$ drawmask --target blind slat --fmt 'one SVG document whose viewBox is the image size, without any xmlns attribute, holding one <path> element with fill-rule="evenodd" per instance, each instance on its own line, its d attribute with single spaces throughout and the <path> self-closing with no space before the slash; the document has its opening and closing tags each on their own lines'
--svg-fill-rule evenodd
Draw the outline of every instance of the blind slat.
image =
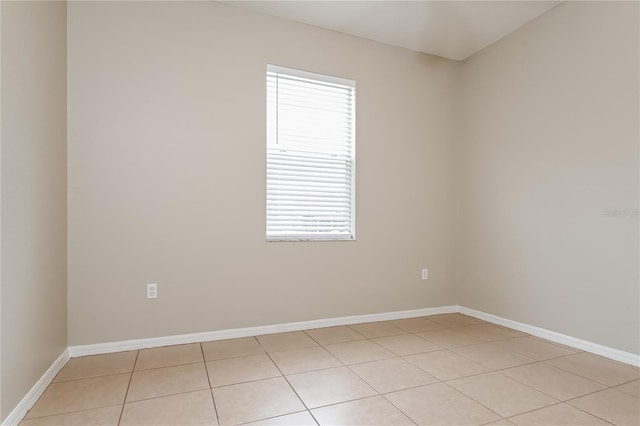
<svg viewBox="0 0 640 426">
<path fill-rule="evenodd" d="M 354 163 L 355 83 L 345 80 L 276 67 L 268 66 L 267 75 L 267 199 L 266 214 L 267 238 L 271 240 L 288 239 L 296 240 L 315 239 L 354 239 Z"/>
</svg>

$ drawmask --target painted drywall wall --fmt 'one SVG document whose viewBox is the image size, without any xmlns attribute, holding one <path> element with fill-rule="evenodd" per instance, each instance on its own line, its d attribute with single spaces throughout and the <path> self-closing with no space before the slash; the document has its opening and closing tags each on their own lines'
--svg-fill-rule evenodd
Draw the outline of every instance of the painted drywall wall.
<svg viewBox="0 0 640 426">
<path fill-rule="evenodd" d="M 461 225 L 458 233 L 460 269 L 458 297 L 462 305 L 633 353 L 640 353 L 640 290 L 638 270 L 639 112 L 639 6 L 637 2 L 566 2 L 464 62 L 462 75 L 464 136 L 459 169 L 461 173 Z"/>
<path fill-rule="evenodd" d="M 66 226 L 66 2 L 21 2 L 1 1 L 1 63 L 1 201 L 2 209 L 1 232 L 1 309 L 2 407 L 0 416 L 3 420 L 67 347 Z"/>
<path fill-rule="evenodd" d="M 446 305 L 453 303 L 453 244 L 455 101 L 459 63 L 267 16 L 212 2 L 70 2 L 68 10 L 69 148 L 69 342 L 76 345 Z M 357 133 L 356 242 L 265 242 L 265 76 L 267 63 L 352 79 L 357 82 Z M 145 299 L 146 283 L 158 283 L 158 300 Z M 419 276 L 421 268 L 430 267 L 430 280 L 424 283 Z"/>
</svg>

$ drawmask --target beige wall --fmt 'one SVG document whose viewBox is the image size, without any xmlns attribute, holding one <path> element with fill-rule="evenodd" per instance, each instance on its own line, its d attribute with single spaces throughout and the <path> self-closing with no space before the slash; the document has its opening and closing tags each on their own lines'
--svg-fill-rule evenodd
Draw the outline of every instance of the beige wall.
<svg viewBox="0 0 640 426">
<path fill-rule="evenodd" d="M 464 135 L 460 161 L 462 183 L 460 240 L 460 283 L 458 302 L 462 305 L 637 354 L 640 350 L 638 221 L 639 65 L 638 2 L 566 2 L 463 63 Z M 631 216 L 607 217 L 610 211 Z"/>
<path fill-rule="evenodd" d="M 66 230 L 66 2 L 15 2 L 1 1 L 1 48 L 2 52 L 1 85 L 1 203 L 2 209 L 1 232 L 1 376 L 2 407 L 0 416 L 3 420 L 67 347 Z"/>
<path fill-rule="evenodd" d="M 68 18 L 69 144 L 69 342 L 75 345 L 447 305 L 454 303 L 452 255 L 455 107 L 459 63 L 257 14 L 213 2 L 70 2 Z M 357 242 L 267 243 L 265 239 L 265 75 L 267 63 L 355 79 L 357 85 Z M 153 281 L 159 284 L 159 299 L 145 300 L 145 286 Z M 420 281 L 420 268 L 430 267 L 430 281 Z"/>
</svg>

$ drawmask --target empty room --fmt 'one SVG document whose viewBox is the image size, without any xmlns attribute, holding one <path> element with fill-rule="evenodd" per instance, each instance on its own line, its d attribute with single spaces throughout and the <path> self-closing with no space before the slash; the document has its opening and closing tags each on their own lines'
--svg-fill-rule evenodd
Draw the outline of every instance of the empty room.
<svg viewBox="0 0 640 426">
<path fill-rule="evenodd" d="M 640 1 L 8 1 L 0 0 L 0 422 L 3 426 L 70 425 L 640 425 Z"/>
</svg>

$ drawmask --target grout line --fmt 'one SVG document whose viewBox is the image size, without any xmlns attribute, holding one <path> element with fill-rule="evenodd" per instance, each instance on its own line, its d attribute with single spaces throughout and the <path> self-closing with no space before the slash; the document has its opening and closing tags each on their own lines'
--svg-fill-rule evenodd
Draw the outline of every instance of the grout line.
<svg viewBox="0 0 640 426">
<path fill-rule="evenodd" d="M 89 411 L 107 408 L 112 407 L 120 407 L 124 404 L 112 404 L 108 405 L 94 407 L 78 409 L 63 412 L 59 413 L 40 415 L 35 416 L 28 418 L 22 418 L 20 425 L 25 421 L 29 421 L 33 420 L 38 419 L 61 416 L 76 413 Z"/>
<path fill-rule="evenodd" d="M 591 413 L 590 413 L 566 403 L 566 401 L 559 401 L 559 402 L 552 404 L 547 405 L 542 407 L 530 410 L 507 417 L 503 417 L 506 419 L 510 419 L 537 411 L 549 408 L 555 406 L 565 405 L 571 408 L 574 408 L 584 413 L 597 418 L 609 424 L 616 426 L 615 424 L 610 422 Z"/>
<path fill-rule="evenodd" d="M 209 393 L 211 396 L 212 401 L 214 409 L 214 414 L 216 418 L 218 425 L 220 424 L 218 412 L 213 394 L 213 389 L 211 385 L 211 381 L 208 370 L 207 363 L 206 365 L 207 362 L 205 358 L 202 342 L 199 343 L 203 359 L 203 360 L 205 367 L 205 372 L 207 375 L 207 380 L 209 384 Z"/>
<path fill-rule="evenodd" d="M 304 410 L 296 411 L 290 413 L 267 417 L 262 419 L 254 420 L 250 420 L 250 421 L 237 424 L 237 426 L 241 426 L 254 423 L 257 422 L 263 422 L 261 421 L 276 419 L 282 417 L 306 412 L 310 414 L 311 415 L 310 411 L 306 409 Z"/>
<path fill-rule="evenodd" d="M 307 332 L 310 330 L 300 330 L 318 346 L 285 349 L 270 352 L 288 352 L 298 350 L 321 348 L 341 365 L 339 366 L 326 367 L 285 375 L 273 359 L 271 354 L 256 336 L 250 336 L 258 343 L 263 353 L 235 356 L 209 361 L 205 360 L 203 342 L 193 342 L 199 344 L 202 357 L 202 361 L 157 367 L 140 370 L 135 369 L 140 359 L 140 350 L 136 350 L 136 355 L 121 408 L 118 424 L 121 422 L 133 378 L 134 373 L 189 365 L 204 364 L 207 379 L 216 417 L 219 423 L 219 416 L 212 390 L 236 385 L 283 377 L 306 410 L 302 410 L 270 417 L 274 418 L 307 411 L 317 424 L 319 422 L 288 379 L 288 376 L 292 376 L 338 368 L 345 368 L 369 386 L 377 394 L 343 401 L 312 408 L 316 409 L 381 396 L 403 414 L 409 418 L 407 414 L 385 397 L 386 395 L 433 385 L 440 383 L 503 418 L 510 418 L 560 404 L 564 404 L 597 418 L 602 419 L 594 414 L 573 406 L 569 402 L 605 391 L 613 388 L 622 394 L 634 397 L 636 396 L 615 388 L 619 386 L 639 381 L 635 378 L 615 385 L 609 385 L 550 363 L 552 360 L 565 358 L 585 352 L 572 349 L 573 353 L 541 360 L 533 358 L 531 362 L 496 369 L 492 369 L 484 364 L 457 352 L 455 349 L 481 345 L 495 344 L 525 337 L 534 338 L 541 342 L 559 347 L 565 346 L 525 333 L 514 336 L 487 341 L 483 338 L 459 331 L 460 328 L 478 325 L 494 325 L 506 330 L 513 330 L 504 326 L 500 326 L 483 321 L 477 324 L 457 326 L 447 326 L 428 319 L 428 317 L 416 317 L 423 318 L 442 326 L 442 328 L 411 332 L 395 325 L 388 321 L 380 321 L 397 328 L 403 333 L 385 336 L 366 337 L 348 325 L 344 325 L 363 338 L 352 340 L 322 344 Z M 451 382 L 488 374 L 496 373 L 503 377 L 551 398 L 557 402 L 510 416 L 504 417 L 475 399 L 450 385 Z M 505 374 L 509 370 L 536 364 L 541 364 L 556 368 L 575 376 L 606 387 L 586 394 L 563 400 Z M 374 388 L 371 384 L 352 369 L 353 366 L 382 361 L 392 359 L 399 359 L 410 364 L 434 378 L 436 382 L 383 393 Z M 281 376 L 268 377 L 213 387 L 206 363 L 211 362 L 261 355 L 266 354 Z M 441 346 L 417 334 L 433 331 L 443 331 L 449 330 L 483 340 L 481 342 L 449 348 L 443 347 L 439 349 L 407 355 L 398 355 L 380 344 L 374 339 L 405 336 L 414 336 L 436 346 Z M 442 351 L 448 351 L 490 370 L 483 372 L 447 380 L 442 380 L 409 360 L 408 357 Z M 327 346 L 356 342 L 366 341 L 366 339 L 392 355 L 386 358 L 369 360 L 347 364 L 330 351 Z M 86 380 L 128 374 L 124 372 L 62 381 L 54 383 L 67 383 L 82 380 Z M 206 389 L 199 389 L 190 391 L 152 397 L 130 402 L 131 403 L 156 399 L 171 396 L 202 391 Z M 102 407 L 96 407 L 43 416 L 33 417 L 38 418 L 121 405 L 114 404 Z M 507 354 L 511 353 L 528 358 L 532 358 L 524 352 L 509 349 L 505 349 L 501 352 Z M 633 371 L 638 369 L 636 367 L 603 358 L 603 360 L 619 365 Z"/>
<path fill-rule="evenodd" d="M 309 408 L 305 402 L 301 397 L 285 375 L 282 372 L 280 368 L 271 357 L 269 353 L 267 352 L 266 351 L 267 356 L 268 356 L 272 363 L 278 370 L 283 378 L 289 386 L 299 400 L 305 408 L 306 410 L 310 412 Z M 315 421 L 315 416 L 314 419 Z"/>
<path fill-rule="evenodd" d="M 133 368 L 130 374 L 130 377 L 124 397 L 120 414 L 117 425 L 120 425 L 122 418 L 126 402 L 127 402 L 127 398 L 133 377 L 134 372 L 135 370 L 135 366 L 137 362 L 139 354 L 139 351 L 136 351 L 136 357 L 133 366 Z"/>
</svg>

